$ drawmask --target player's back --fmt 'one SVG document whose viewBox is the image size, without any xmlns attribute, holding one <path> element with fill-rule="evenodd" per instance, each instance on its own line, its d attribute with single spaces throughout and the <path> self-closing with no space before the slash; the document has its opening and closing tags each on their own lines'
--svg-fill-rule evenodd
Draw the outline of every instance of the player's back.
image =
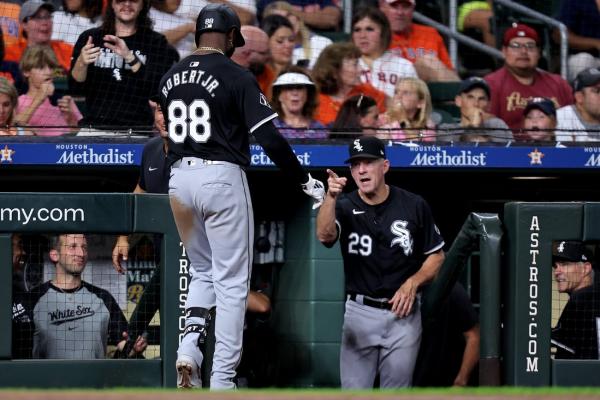
<svg viewBox="0 0 600 400">
<path fill-rule="evenodd" d="M 187 156 L 199 157 L 204 159 L 226 161 L 245 166 L 249 164 L 249 133 L 254 125 L 275 114 L 262 94 L 252 74 L 221 54 L 212 53 L 201 55 L 196 54 L 189 56 L 176 65 L 163 77 L 159 88 L 160 100 L 169 134 L 169 159 L 174 160 Z"/>
</svg>

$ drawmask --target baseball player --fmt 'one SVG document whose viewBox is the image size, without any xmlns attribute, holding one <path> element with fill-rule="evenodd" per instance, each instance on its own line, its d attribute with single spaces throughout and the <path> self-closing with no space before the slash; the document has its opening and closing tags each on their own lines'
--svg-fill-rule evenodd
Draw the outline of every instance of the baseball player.
<svg viewBox="0 0 600 400">
<path fill-rule="evenodd" d="M 252 261 L 254 228 L 252 205 L 244 168 L 249 165 L 249 134 L 253 135 L 274 163 L 285 171 L 292 180 L 301 184 L 304 192 L 313 198 L 317 207 L 324 197 L 324 186 L 303 170 L 286 140 L 279 134 L 272 121 L 276 116 L 252 74 L 229 59 L 235 48 L 245 45 L 240 30 L 240 20 L 232 9 L 222 4 L 208 4 L 198 15 L 196 27 L 196 51 L 176 65 L 163 77 L 159 87 L 159 95 L 168 133 L 168 156 L 172 166 L 169 187 L 171 206 L 177 227 L 190 259 L 191 279 L 186 306 L 186 328 L 179 348 L 177 361 L 178 387 L 201 387 L 198 371 L 203 356 L 197 345 L 204 340 L 209 320 L 208 310 L 216 304 L 218 317 L 215 321 L 216 342 L 210 386 L 214 390 L 234 388 L 235 369 L 240 360 L 244 319 Z"/>
<path fill-rule="evenodd" d="M 420 341 L 422 328 L 419 301 L 419 289 L 436 275 L 444 259 L 444 242 L 435 224 L 428 204 L 418 195 L 385 183 L 385 175 L 391 163 L 385 157 L 385 147 L 381 140 L 372 136 L 361 136 L 349 145 L 350 156 L 345 162 L 350 164 L 350 171 L 358 189 L 347 194 L 342 193 L 348 179 L 328 170 L 328 191 L 317 217 L 317 238 L 329 248 L 339 239 L 344 263 L 346 298 L 340 360 L 342 389 L 368 389 L 373 387 L 375 377 L 379 372 L 381 388 L 410 387 Z"/>
</svg>

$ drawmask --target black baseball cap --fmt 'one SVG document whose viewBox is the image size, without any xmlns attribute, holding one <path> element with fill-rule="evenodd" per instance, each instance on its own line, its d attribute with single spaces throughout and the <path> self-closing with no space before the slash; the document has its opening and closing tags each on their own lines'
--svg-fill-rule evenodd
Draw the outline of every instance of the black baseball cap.
<svg viewBox="0 0 600 400">
<path fill-rule="evenodd" d="M 357 159 L 363 159 L 367 158 L 374 159 L 384 159 L 386 158 L 384 142 L 374 136 L 361 136 L 353 141 L 349 146 L 349 158 L 343 162 L 349 163 Z"/>
<path fill-rule="evenodd" d="M 196 41 L 196 45 L 198 45 L 200 35 L 205 32 L 215 32 L 227 33 L 233 29 L 235 30 L 234 37 L 234 47 L 241 47 L 245 45 L 245 41 L 241 33 L 241 23 L 239 18 L 235 11 L 226 4 L 210 3 L 202 8 L 197 18 L 196 25 L 196 32 L 195 37 Z"/>
<path fill-rule="evenodd" d="M 582 262 L 593 262 L 593 257 L 592 253 L 583 242 L 577 241 L 558 241 L 553 243 L 552 250 L 552 259 L 553 263 L 557 261 Z"/>
<path fill-rule="evenodd" d="M 535 97 L 530 100 L 525 107 L 523 115 L 527 115 L 532 109 L 538 109 L 548 116 L 556 116 L 556 109 L 555 105 L 553 101 L 547 98 L 539 97 Z"/>
<path fill-rule="evenodd" d="M 580 91 L 586 87 L 594 86 L 600 82 L 600 68 L 589 68 L 582 71 L 578 73 L 578 74 L 573 82 L 573 88 L 574 92 Z"/>
<path fill-rule="evenodd" d="M 462 81 L 459 87 L 458 94 L 466 93 L 470 91 L 475 88 L 480 88 L 484 90 L 489 98 L 491 97 L 491 93 L 490 88 L 486 81 L 482 78 L 478 77 L 471 77 Z"/>
</svg>

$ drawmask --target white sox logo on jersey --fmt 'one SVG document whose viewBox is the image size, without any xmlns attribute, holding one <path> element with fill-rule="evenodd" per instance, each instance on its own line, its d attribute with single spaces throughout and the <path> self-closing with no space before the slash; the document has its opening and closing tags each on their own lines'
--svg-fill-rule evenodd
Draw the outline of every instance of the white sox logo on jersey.
<svg viewBox="0 0 600 400">
<path fill-rule="evenodd" d="M 412 254 L 413 248 L 413 240 L 411 236 L 410 231 L 406 228 L 409 222 L 401 220 L 395 220 L 391 225 L 390 229 L 393 234 L 397 237 L 392 240 L 390 247 L 392 247 L 395 245 L 399 245 L 403 250 L 405 255 L 408 256 Z"/>
</svg>

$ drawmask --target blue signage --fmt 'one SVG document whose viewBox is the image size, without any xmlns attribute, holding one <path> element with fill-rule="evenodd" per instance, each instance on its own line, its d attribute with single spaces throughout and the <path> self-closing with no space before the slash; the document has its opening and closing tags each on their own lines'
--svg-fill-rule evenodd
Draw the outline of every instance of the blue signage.
<svg viewBox="0 0 600 400">
<path fill-rule="evenodd" d="M 394 144 L 386 148 L 388 158 L 393 168 L 465 168 L 488 169 L 498 168 L 541 169 L 581 169 L 600 168 L 600 147 L 569 147 L 565 148 L 547 147 L 489 147 L 485 146 L 471 147 L 427 145 L 404 145 Z M 135 166 L 140 164 L 143 147 L 142 143 L 113 144 L 101 143 L 44 143 L 0 142 L 0 168 L 12 165 L 119 166 Z M 296 144 L 292 147 L 300 163 L 307 168 L 337 167 L 343 166 L 348 153 L 347 145 L 315 144 Z M 251 148 L 251 167 L 274 167 L 273 163 L 259 145 L 253 144 Z"/>
</svg>

